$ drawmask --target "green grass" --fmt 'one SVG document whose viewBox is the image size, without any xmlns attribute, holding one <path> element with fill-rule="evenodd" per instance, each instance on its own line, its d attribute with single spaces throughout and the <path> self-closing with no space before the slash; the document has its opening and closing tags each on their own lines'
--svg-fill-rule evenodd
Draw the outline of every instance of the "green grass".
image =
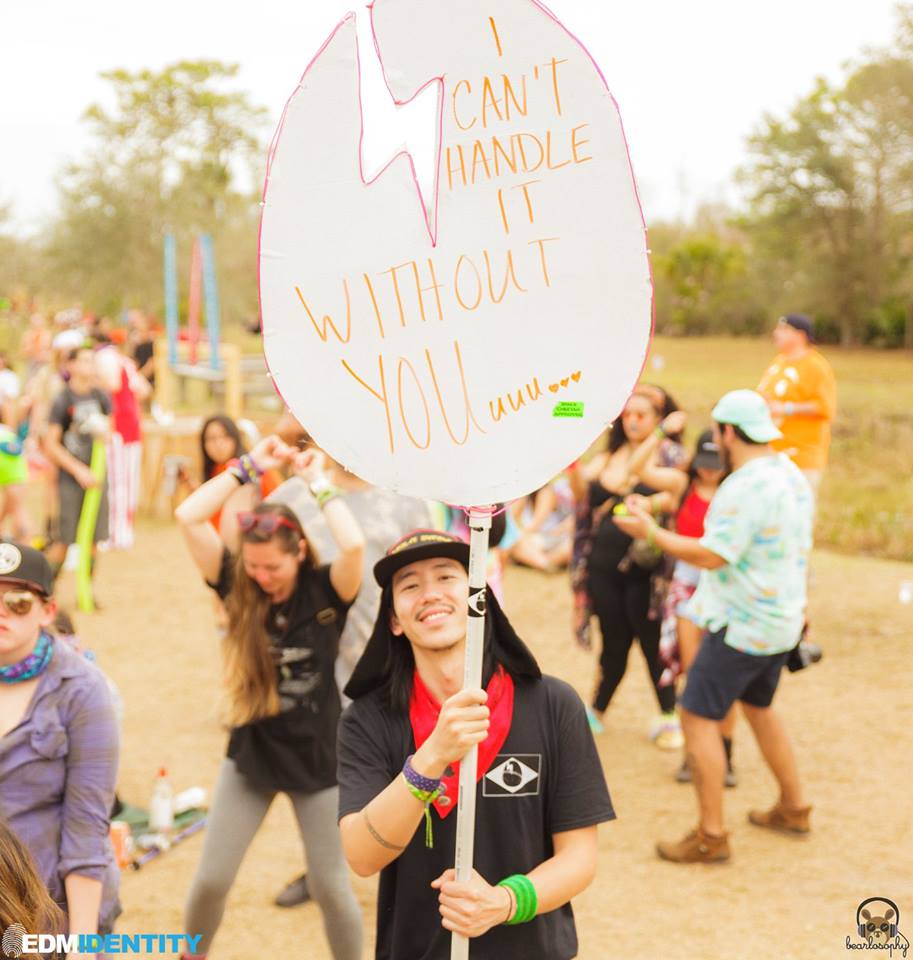
<svg viewBox="0 0 913 960">
<path fill-rule="evenodd" d="M 838 388 L 838 414 L 834 424 L 829 466 L 822 485 L 816 529 L 816 544 L 848 553 L 863 554 L 913 562 L 913 355 L 899 351 L 860 350 L 825 347 L 822 351 L 835 370 Z M 775 352 L 770 341 L 727 338 L 655 338 L 643 379 L 663 385 L 690 414 L 689 438 L 708 425 L 714 401 L 727 390 L 743 387 L 755 387 Z"/>
</svg>

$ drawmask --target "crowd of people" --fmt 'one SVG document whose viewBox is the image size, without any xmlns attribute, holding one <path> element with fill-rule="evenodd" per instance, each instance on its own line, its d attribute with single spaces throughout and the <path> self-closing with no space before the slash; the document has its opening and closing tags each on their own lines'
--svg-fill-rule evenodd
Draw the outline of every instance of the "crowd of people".
<svg viewBox="0 0 913 960">
<path fill-rule="evenodd" d="M 648 734 L 658 748 L 684 752 L 676 777 L 697 792 L 699 822 L 680 839 L 657 842 L 656 853 L 667 861 L 717 863 L 731 857 L 722 794 L 737 785 L 732 735 L 739 706 L 780 789 L 774 806 L 749 814 L 757 827 L 795 834 L 810 831 L 810 809 L 787 732 L 772 704 L 782 668 L 797 669 L 820 655 L 808 639 L 807 594 L 815 499 L 826 463 L 835 384 L 807 317 L 790 314 L 776 325 L 777 357 L 756 388 L 724 394 L 712 409 L 712 427 L 687 441 L 688 416 L 662 386 L 639 383 L 601 445 L 531 496 L 495 511 L 489 557 L 482 686 L 462 689 L 468 610 L 468 529 L 460 511 L 374 488 L 333 461 L 289 414 L 262 440 L 220 413 L 204 420 L 200 433 L 200 472 L 182 470 L 183 496 L 175 516 L 193 562 L 211 593 L 224 654 L 227 748 L 214 789 L 200 861 L 185 896 L 185 929 L 199 958 L 210 954 L 239 865 L 277 793 L 291 799 L 309 869 L 274 895 L 284 908 L 313 899 L 334 958 L 362 957 L 362 922 L 348 874 L 378 875 L 377 957 L 447 957 L 451 932 L 474 939 L 473 956 L 575 957 L 577 944 L 571 901 L 596 875 L 597 827 L 615 816 L 598 752 L 635 640 L 643 654 L 658 712 Z M 0 542 L 0 877 L 22 876 L 0 895 L 0 927 L 17 921 L 75 933 L 108 933 L 119 915 L 118 874 L 108 833 L 114 804 L 119 742 L 116 696 L 99 668 L 83 656 L 54 598 L 54 582 L 75 539 L 86 489 L 105 486 L 91 550 L 132 548 L 141 450 L 141 410 L 150 393 L 151 331 L 145 318 L 131 314 L 124 337 L 73 312 L 55 318 L 56 330 L 34 317 L 14 363 L 0 356 L 0 463 L 5 541 Z M 599 650 L 591 700 L 586 705 L 564 680 L 542 674 L 533 649 L 512 627 L 500 575 L 512 561 L 551 574 L 566 568 L 574 598 L 568 641 Z M 452 871 L 459 762 L 473 745 L 479 747 L 475 870 L 467 883 Z M 29 478 L 42 481 L 38 502 L 52 521 L 39 532 L 23 493 Z M 107 480 L 92 469 L 99 444 L 107 448 Z"/>
</svg>

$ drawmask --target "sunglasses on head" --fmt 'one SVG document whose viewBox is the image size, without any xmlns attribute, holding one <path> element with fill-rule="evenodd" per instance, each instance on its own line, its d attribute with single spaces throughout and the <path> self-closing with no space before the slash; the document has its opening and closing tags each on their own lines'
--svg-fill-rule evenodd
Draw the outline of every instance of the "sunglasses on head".
<svg viewBox="0 0 913 960">
<path fill-rule="evenodd" d="M 256 531 L 266 536 L 271 536 L 281 527 L 285 527 L 301 534 L 300 528 L 296 523 L 281 515 L 273 513 L 266 513 L 240 512 L 237 516 L 238 524 L 242 533 L 248 533 Z"/>
<path fill-rule="evenodd" d="M 16 589 L 7 591 L 0 596 L 0 601 L 7 611 L 16 616 L 23 616 L 28 614 L 35 603 L 40 601 L 40 597 L 31 591 L 24 589 Z"/>
</svg>

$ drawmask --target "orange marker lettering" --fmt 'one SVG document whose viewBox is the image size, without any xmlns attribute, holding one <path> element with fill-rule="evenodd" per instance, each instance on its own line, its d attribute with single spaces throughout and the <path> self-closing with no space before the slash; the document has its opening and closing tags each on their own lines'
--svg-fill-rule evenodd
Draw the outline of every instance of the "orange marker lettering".
<svg viewBox="0 0 913 960">
<path fill-rule="evenodd" d="M 461 255 L 456 264 L 454 275 L 454 292 L 458 302 L 463 309 L 469 311 L 473 311 L 478 308 L 482 298 L 483 292 L 481 277 L 478 270 L 472 260 L 467 255 Z M 475 302 L 471 305 L 464 301 L 460 288 L 460 277 L 461 271 L 464 261 L 469 264 L 475 274 L 477 289 Z"/>
<path fill-rule="evenodd" d="M 482 433 L 486 432 L 477 421 L 470 403 L 464 370 L 458 341 L 454 341 L 454 348 L 463 397 L 465 419 L 464 420 L 464 431 L 462 439 L 458 439 L 452 429 L 448 418 L 429 349 L 425 349 L 425 356 L 443 420 L 448 433 L 452 441 L 457 445 L 463 445 L 469 437 L 470 422 Z"/>
<path fill-rule="evenodd" d="M 499 120 L 504 120 L 504 116 L 501 112 L 499 104 L 499 100 L 495 97 L 490 78 L 486 75 L 483 79 L 482 102 L 482 119 L 483 127 L 488 128 L 488 109 L 491 108 L 497 116 Z"/>
<path fill-rule="evenodd" d="M 550 286 L 550 281 L 548 272 L 544 246 L 546 242 L 559 240 L 559 237 L 547 237 L 530 241 L 529 245 L 537 244 L 539 247 L 541 267 L 546 286 Z"/>
<path fill-rule="evenodd" d="M 570 158 L 558 164 L 553 164 L 551 157 L 551 152 L 552 132 L 547 130 L 546 137 L 546 164 L 548 169 L 555 170 L 571 163 Z"/>
<path fill-rule="evenodd" d="M 397 372 L 398 388 L 398 397 L 402 424 L 409 439 L 417 449 L 427 449 L 431 440 L 431 433 L 430 414 L 423 390 L 412 365 L 405 357 L 399 357 Z M 413 434 L 406 416 L 406 408 L 403 395 L 403 373 L 404 367 L 408 367 L 424 407 L 426 437 L 424 443 L 420 443 Z"/>
<path fill-rule="evenodd" d="M 516 289 L 521 292 L 527 292 L 526 288 L 522 287 L 517 278 L 513 258 L 512 251 L 508 249 L 507 254 L 504 279 L 499 296 L 495 296 L 492 280 L 492 270 L 489 255 L 487 250 L 483 251 L 487 274 L 489 294 L 493 303 L 498 305 L 503 299 L 507 290 L 508 282 L 512 280 Z"/>
<path fill-rule="evenodd" d="M 452 110 L 455 123 L 462 130 L 468 130 L 472 128 L 476 122 L 475 116 L 469 124 L 465 125 L 461 122 L 457 112 L 456 100 L 458 92 L 462 86 L 466 86 L 466 91 L 471 94 L 471 85 L 468 80 L 461 80 L 454 87 L 452 95 Z"/>
<path fill-rule="evenodd" d="M 493 17 L 489 17 L 489 21 L 491 28 L 495 41 L 497 48 L 499 57 L 503 55 L 503 53 L 497 29 L 495 22 Z"/>
<path fill-rule="evenodd" d="M 571 132 L 571 146 L 574 163 L 582 163 L 592 159 L 592 156 L 578 157 L 577 153 L 578 147 L 582 146 L 590 142 L 588 139 L 584 140 L 577 140 L 577 132 L 588 126 L 588 122 L 573 128 Z"/>
<path fill-rule="evenodd" d="M 317 334 L 323 342 L 327 342 L 328 336 L 328 327 L 332 330 L 337 340 L 341 343 L 347 343 L 351 335 L 351 304 L 348 283 L 344 277 L 343 282 L 346 304 L 346 331 L 343 337 L 330 315 L 324 315 L 322 329 L 318 324 L 317 320 L 307 304 L 299 287 L 295 286 L 295 291 L 309 318 Z"/>
<path fill-rule="evenodd" d="M 378 361 L 380 380 L 380 393 L 373 388 L 364 380 L 354 372 L 344 358 L 340 361 L 347 372 L 373 396 L 383 403 L 388 435 L 389 454 L 395 453 L 391 414 L 385 380 L 383 356 L 379 354 Z"/>
<path fill-rule="evenodd" d="M 449 145 L 446 149 L 446 161 L 448 180 L 448 189 L 453 190 L 453 176 L 454 172 L 459 172 L 464 186 L 467 186 L 467 178 L 462 146 L 458 145 L 452 149 Z M 452 164 L 451 159 L 451 150 L 454 149 L 459 160 L 459 165 L 456 169 Z"/>
</svg>

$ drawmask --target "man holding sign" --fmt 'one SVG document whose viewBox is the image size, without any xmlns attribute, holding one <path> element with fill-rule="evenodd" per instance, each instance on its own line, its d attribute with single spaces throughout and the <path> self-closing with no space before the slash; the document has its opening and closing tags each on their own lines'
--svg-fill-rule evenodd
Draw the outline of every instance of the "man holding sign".
<svg viewBox="0 0 913 960">
<path fill-rule="evenodd" d="M 571 899 L 589 885 L 596 871 L 597 824 L 615 817 L 582 702 L 568 684 L 543 674 L 490 593 L 486 612 L 483 689 L 461 689 L 469 608 L 469 546 L 451 534 L 418 530 L 396 543 L 373 569 L 383 592 L 374 632 L 345 691 L 354 701 L 342 718 L 339 733 L 340 826 L 346 858 L 360 876 L 380 875 L 376 956 L 406 960 L 450 957 L 450 931 L 473 939 L 473 958 L 572 958 L 578 954 Z M 475 869 L 469 883 L 457 883 L 452 869 L 459 762 L 473 745 L 478 747 L 478 770 Z"/>
</svg>

